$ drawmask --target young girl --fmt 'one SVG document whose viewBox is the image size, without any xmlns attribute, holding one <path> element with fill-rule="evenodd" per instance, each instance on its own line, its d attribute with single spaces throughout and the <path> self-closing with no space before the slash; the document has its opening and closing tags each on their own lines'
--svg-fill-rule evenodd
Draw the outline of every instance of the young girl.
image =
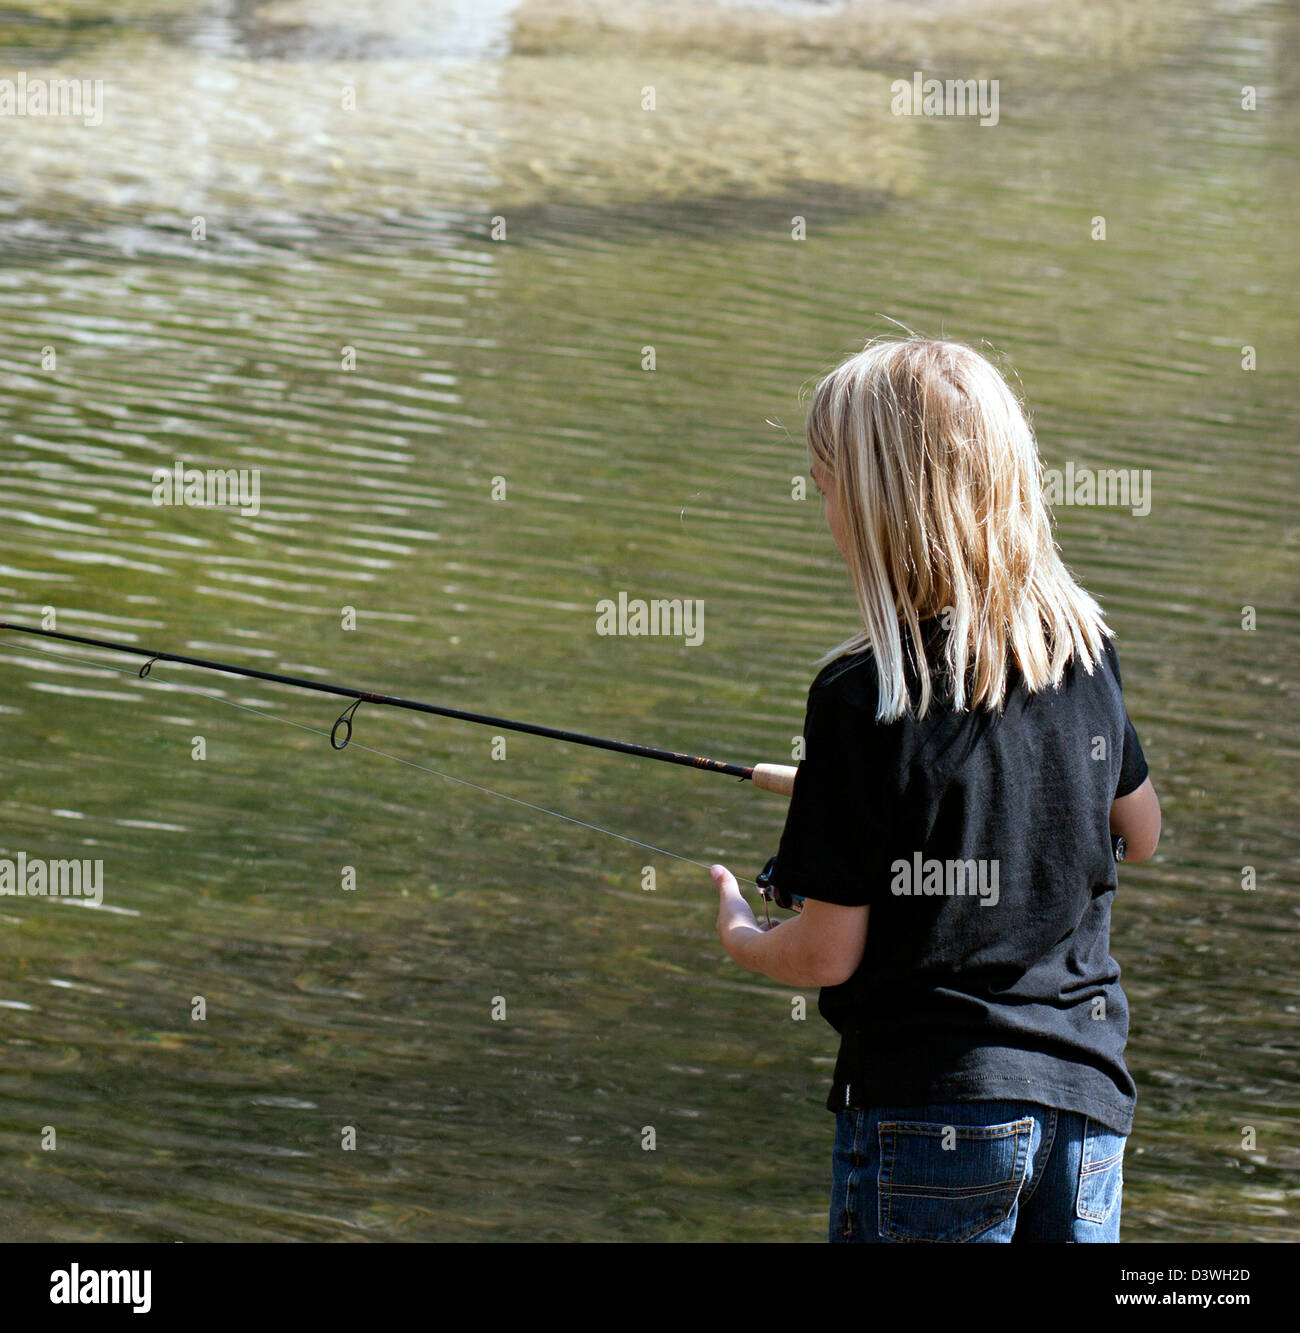
<svg viewBox="0 0 1300 1333">
<path fill-rule="evenodd" d="M 760 927 L 726 867 L 711 868 L 720 896 L 718 931 L 728 954 L 742 966 L 794 987 L 821 986 L 819 1010 L 841 1036 L 828 1107 L 837 1114 L 830 1224 L 831 1241 L 1118 1241 L 1122 1158 L 1136 1097 L 1123 1057 L 1129 1014 L 1108 938 L 1117 859 L 1146 860 L 1160 836 L 1159 805 L 1122 698 L 1118 660 L 1098 605 L 1072 580 L 1053 542 L 1035 442 L 1020 404 L 994 368 L 968 346 L 913 339 L 871 343 L 818 384 L 807 425 L 813 479 L 825 498 L 827 525 L 852 577 L 864 628 L 833 652 L 809 691 L 802 760 L 771 876 L 776 893 L 802 911 L 769 930 Z"/>
</svg>

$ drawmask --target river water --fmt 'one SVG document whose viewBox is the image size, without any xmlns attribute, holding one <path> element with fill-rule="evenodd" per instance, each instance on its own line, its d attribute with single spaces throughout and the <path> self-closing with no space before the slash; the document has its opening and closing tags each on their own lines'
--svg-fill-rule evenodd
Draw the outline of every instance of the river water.
<svg viewBox="0 0 1300 1333">
<path fill-rule="evenodd" d="M 1059 543 L 1118 631 L 1128 700 L 1165 807 L 1157 860 L 1122 870 L 1112 944 L 1134 1012 L 1129 1058 L 1141 1095 L 1126 1171 L 1125 1239 L 1295 1239 L 1297 1027 L 1295 392 L 1295 11 L 1284 4 L 1061 4 L 1029 28 L 994 4 L 734 7 L 575 3 L 129 3 L 9 5 L 0 19 L 0 77 L 102 79 L 102 118 L 12 117 L 0 137 L 0 436 L 7 496 L 0 542 L 3 617 L 204 656 L 744 762 L 788 761 L 816 657 L 853 628 L 854 607 L 815 501 L 791 498 L 803 472 L 801 388 L 865 339 L 899 326 L 983 343 L 1020 379 L 1048 466 L 1149 471 L 1151 506 L 1059 506 Z M 809 1003 L 726 962 L 713 934 L 712 859 L 751 877 L 776 845 L 782 801 L 725 778 L 514 735 L 361 705 L 353 748 L 336 754 L 324 737 L 340 701 L 161 664 L 142 682 L 127 659 L 0 635 L 0 855 L 102 859 L 104 905 L 0 898 L 0 1235 L 7 1239 L 821 1240 L 832 1121 L 822 1108 L 835 1042 Z M 917 72 L 999 80 L 999 120 L 890 115 L 890 82 Z M 154 504 L 155 468 L 257 469 L 258 512 Z M 620 595 L 703 602 L 702 638 L 598 635 L 597 603 Z M 652 844 L 659 852 L 526 808 L 468 783 Z"/>
</svg>

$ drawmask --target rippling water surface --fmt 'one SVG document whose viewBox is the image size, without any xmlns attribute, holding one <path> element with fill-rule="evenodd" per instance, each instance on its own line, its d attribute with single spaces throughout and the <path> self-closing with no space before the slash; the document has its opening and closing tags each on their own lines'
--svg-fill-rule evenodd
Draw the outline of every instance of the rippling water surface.
<svg viewBox="0 0 1300 1333">
<path fill-rule="evenodd" d="M 816 656 L 851 629 L 854 609 L 815 502 L 790 499 L 804 468 L 800 386 L 890 322 L 988 344 L 1021 379 L 1048 465 L 1150 469 L 1152 510 L 1060 507 L 1060 544 L 1119 631 L 1128 699 L 1166 809 L 1160 856 L 1122 872 L 1113 942 L 1135 1013 L 1129 1058 L 1142 1095 L 1126 1176 L 1125 1239 L 1293 1239 L 1296 1192 L 1296 399 L 1293 10 L 1283 5 L 1082 6 L 1077 29 L 989 44 L 987 22 L 913 23 L 892 6 L 877 49 L 798 4 L 686 36 L 647 24 L 597 33 L 553 4 L 176 4 L 9 6 L 0 20 L 0 76 L 103 78 L 104 124 L 11 118 L 0 136 L 0 371 L 5 487 L 0 600 L 5 617 L 158 647 L 738 760 L 787 758 Z M 326 743 L 337 700 L 161 664 L 142 682 L 128 660 L 0 636 L 0 853 L 103 859 L 104 907 L 0 899 L 0 1234 L 9 1239 L 808 1239 L 823 1235 L 831 1119 L 821 1108 L 835 1041 L 817 1018 L 792 1023 L 790 991 L 725 964 L 711 928 L 714 891 L 702 869 L 462 785 L 479 784 L 699 861 L 754 874 L 780 834 L 781 801 L 718 777 L 513 735 L 496 758 L 491 731 L 361 705 L 348 752 Z M 1001 84 L 1000 124 L 889 116 L 888 83 L 929 61 Z M 152 473 L 175 465 L 260 469 L 260 511 L 154 506 Z M 597 601 L 628 596 L 704 599 L 704 642 L 596 635 Z"/>
</svg>

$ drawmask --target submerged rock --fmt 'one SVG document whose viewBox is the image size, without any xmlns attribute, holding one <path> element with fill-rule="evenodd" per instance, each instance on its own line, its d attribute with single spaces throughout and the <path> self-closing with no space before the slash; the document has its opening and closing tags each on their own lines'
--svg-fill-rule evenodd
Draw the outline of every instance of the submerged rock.
<svg viewBox="0 0 1300 1333">
<path fill-rule="evenodd" d="M 893 82 L 920 69 L 942 76 L 1004 80 L 1023 106 L 1037 84 L 1096 76 L 1096 61 L 1138 65 L 1170 45 L 1168 29 L 1185 11 L 1171 0 L 1091 0 L 1069 5 L 982 0 L 915 6 L 877 0 L 759 5 L 700 0 L 448 0 L 380 5 L 363 11 L 337 0 L 215 4 L 179 17 L 176 4 L 102 6 L 79 0 L 47 6 L 32 30 L 45 34 L 62 15 L 69 43 L 31 75 L 102 80 L 102 124 L 48 116 L 8 117 L 0 141 L 0 170 L 8 188 L 0 214 L 106 233 L 127 223 L 187 238 L 199 219 L 216 249 L 238 237 L 301 245 L 382 231 L 387 243 L 486 231 L 492 216 L 576 225 L 580 213 L 612 211 L 653 226 L 666 217 L 677 228 L 694 216 L 789 228 L 803 211 L 863 210 L 913 190 L 926 168 L 929 124 L 891 108 Z M 968 123 L 951 129 L 976 135 L 994 132 Z"/>
</svg>

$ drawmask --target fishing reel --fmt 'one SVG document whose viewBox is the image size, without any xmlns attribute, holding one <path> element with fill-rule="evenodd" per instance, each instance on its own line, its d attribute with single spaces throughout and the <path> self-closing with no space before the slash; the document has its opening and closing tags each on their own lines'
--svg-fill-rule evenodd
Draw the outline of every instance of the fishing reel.
<svg viewBox="0 0 1300 1333">
<path fill-rule="evenodd" d="M 803 896 L 790 894 L 776 885 L 775 878 L 777 857 L 773 854 L 757 877 L 755 882 L 763 899 L 766 917 L 769 903 L 774 903 L 783 910 L 798 913 L 802 911 L 805 900 Z"/>
</svg>

